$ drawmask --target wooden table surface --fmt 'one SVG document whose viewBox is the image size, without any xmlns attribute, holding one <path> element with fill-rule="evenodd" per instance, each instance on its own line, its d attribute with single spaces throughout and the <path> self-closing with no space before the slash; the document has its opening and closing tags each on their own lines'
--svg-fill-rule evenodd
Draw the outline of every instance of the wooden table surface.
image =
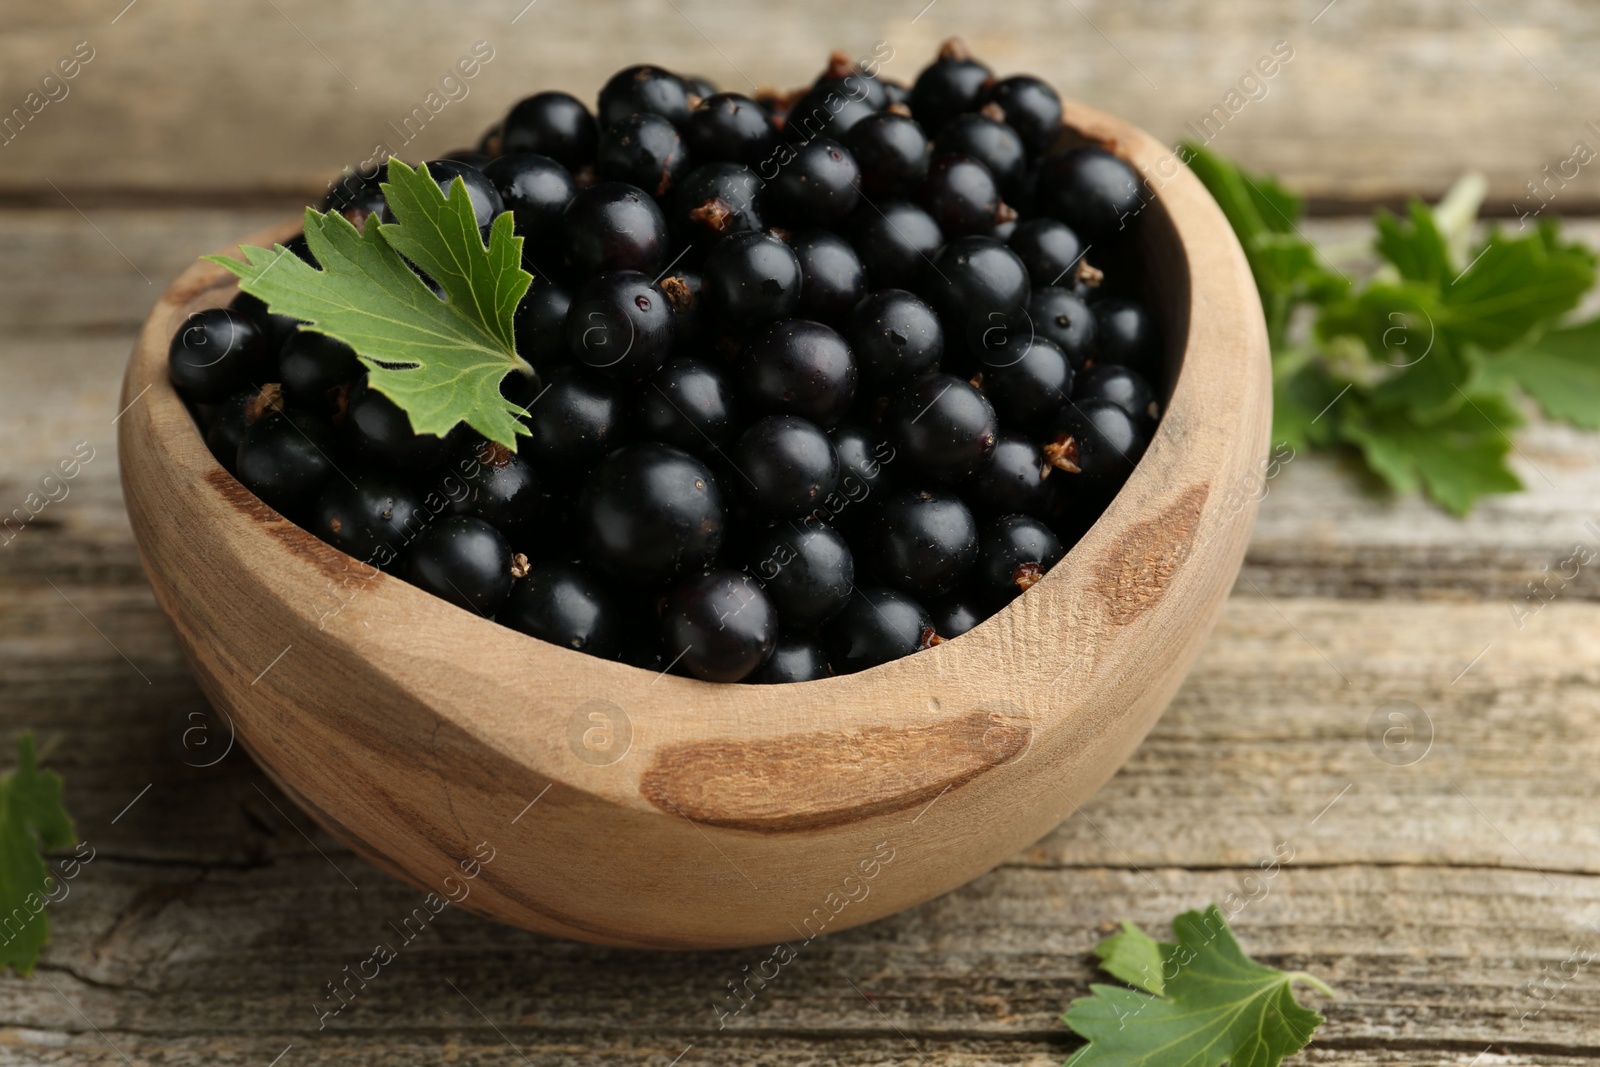
<svg viewBox="0 0 1600 1067">
<path fill-rule="evenodd" d="M 95 857 L 50 912 L 54 937 L 33 977 L 0 976 L 0 1067 L 27 1064 L 739 1064 L 1058 1063 L 1076 1043 L 1056 1017 L 1094 976 L 1089 950 L 1110 921 L 1127 916 L 1158 930 L 1178 910 L 1253 895 L 1233 920 L 1244 946 L 1270 965 L 1313 972 L 1338 990 L 1305 1064 L 1581 1064 L 1600 1060 L 1600 966 L 1566 963 L 1600 953 L 1600 581 L 1587 566 L 1547 604 L 1525 596 L 1579 544 L 1600 552 L 1600 438 L 1540 425 L 1518 435 L 1514 464 L 1529 488 L 1456 521 L 1421 501 L 1381 498 L 1336 460 L 1297 456 L 1270 485 L 1246 567 L 1206 652 L 1155 732 L 1101 794 L 1044 840 L 965 888 L 901 915 L 815 942 L 741 1014 L 718 1025 L 729 987 L 764 951 L 658 954 L 595 948 L 524 934 L 448 909 L 339 1015 L 318 1026 L 327 986 L 393 934 L 421 896 L 343 851 L 275 791 L 211 718 L 143 579 L 121 504 L 114 443 L 121 366 L 154 293 L 195 255 L 287 215 L 313 172 L 338 160 L 494 24 L 501 55 L 431 148 L 463 140 L 509 96 L 549 82 L 593 93 L 596 72 L 647 55 L 735 82 L 740 67 L 793 82 L 829 43 L 860 47 L 893 33 L 909 58 L 951 31 L 974 37 L 1007 68 L 1037 67 L 1080 95 L 1172 136 L 1276 39 L 1302 41 L 1294 66 L 1217 146 L 1287 170 L 1302 188 L 1342 203 L 1439 188 L 1464 164 L 1483 164 L 1505 201 L 1600 118 L 1596 9 L 1577 0 L 1423 2 L 1398 11 L 1364 0 L 1282 5 L 1022 4 L 1023 34 L 985 24 L 992 6 L 947 0 L 923 13 L 829 2 L 759 17 L 726 3 L 574 5 L 548 0 L 508 24 L 522 4 L 450 4 L 449 18 L 408 5 L 213 5 L 69 1 L 14 13 L 0 41 L 0 103 L 6 108 L 80 38 L 99 49 L 69 96 L 0 153 L 0 512 L 9 512 L 75 447 L 94 451 L 67 493 L 0 550 L 0 739 L 33 728 Z M 1264 859 L 1294 854 L 1261 894 L 1244 883 Z M 1361 233 L 1358 221 L 1325 218 L 1307 228 L 1320 241 Z M 354 46 L 364 31 L 398 55 L 390 66 Z M 1596 202 L 1588 172 L 1573 183 L 1568 205 Z"/>
</svg>

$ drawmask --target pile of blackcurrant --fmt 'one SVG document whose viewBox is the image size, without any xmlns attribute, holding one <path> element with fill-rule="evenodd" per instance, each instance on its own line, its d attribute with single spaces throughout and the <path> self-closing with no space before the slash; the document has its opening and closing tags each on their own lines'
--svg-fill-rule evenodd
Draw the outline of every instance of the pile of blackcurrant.
<svg viewBox="0 0 1600 1067">
<path fill-rule="evenodd" d="M 624 69 L 604 84 L 595 111 L 568 94 L 544 91 L 519 102 L 477 147 L 426 164 L 441 187 L 461 178 L 482 226 L 511 211 L 533 282 L 517 314 L 517 349 L 537 373 L 507 377 L 505 395 L 526 410 L 517 451 L 459 429 L 444 437 L 413 434 L 406 412 L 368 385 L 355 352 L 242 294 L 229 306 L 192 315 L 172 340 L 169 372 L 218 460 L 271 507 L 351 556 L 499 623 L 580 652 L 718 682 L 795 682 L 865 669 L 961 635 L 1034 584 L 1098 517 L 1141 457 L 1156 427 L 1162 364 L 1159 326 L 1141 302 L 1134 233 L 1142 204 L 1136 172 L 1099 145 L 1060 146 L 1061 104 L 1051 87 L 1030 75 L 999 79 L 952 41 L 909 89 L 837 54 L 814 85 L 798 93 L 740 95 L 648 65 Z M 357 223 L 385 210 L 381 175 L 345 174 L 321 205 Z M 289 248 L 314 264 L 302 236 Z"/>
</svg>

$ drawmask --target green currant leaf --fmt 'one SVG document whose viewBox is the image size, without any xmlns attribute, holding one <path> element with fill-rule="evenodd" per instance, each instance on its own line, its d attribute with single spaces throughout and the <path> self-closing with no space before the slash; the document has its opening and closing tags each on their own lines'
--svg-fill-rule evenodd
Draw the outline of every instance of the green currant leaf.
<svg viewBox="0 0 1600 1067">
<path fill-rule="evenodd" d="M 49 876 L 41 853 L 76 843 L 74 826 L 62 803 L 62 782 L 57 774 L 37 769 L 32 734 L 19 736 L 16 769 L 0 778 L 0 971 L 8 965 L 24 976 L 30 973 L 49 938 L 49 921 L 44 909 Z"/>
<path fill-rule="evenodd" d="M 1324 1018 L 1296 1002 L 1290 986 L 1301 980 L 1331 995 L 1327 987 L 1306 975 L 1284 972 L 1257 963 L 1244 954 L 1215 904 L 1205 910 L 1184 913 L 1173 921 L 1175 944 L 1158 944 L 1141 932 L 1142 942 L 1121 942 L 1104 954 L 1120 960 L 1130 952 L 1148 960 L 1152 945 L 1160 949 L 1163 981 L 1159 995 L 1111 985 L 1092 985 L 1093 996 L 1073 1002 L 1062 1021 L 1090 1042 L 1066 1061 L 1068 1067 L 1273 1067 L 1305 1046 Z M 1126 939 L 1131 924 L 1124 924 L 1124 933 L 1114 936 Z"/>
<path fill-rule="evenodd" d="M 533 277 L 521 268 L 522 239 L 515 236 L 510 212 L 496 217 L 485 246 L 464 183 L 456 177 L 447 197 L 423 166 L 414 169 L 392 158 L 383 189 L 395 222 L 383 224 L 369 216 L 362 232 L 337 213 L 305 212 L 305 239 L 321 269 L 310 266 L 280 245 L 274 251 L 245 245 L 243 262 L 224 256 L 205 257 L 239 276 L 241 289 L 262 299 L 272 311 L 305 321 L 305 328 L 350 344 L 368 370 L 368 383 L 407 412 L 414 432 L 443 436 L 460 422 L 514 450 L 517 436 L 529 432 L 515 417 L 523 410 L 500 394 L 500 383 L 509 372 L 532 373 L 515 349 L 514 314 Z M 408 259 L 444 289 L 443 300 L 406 264 Z"/>
<path fill-rule="evenodd" d="M 1122 931 L 1101 941 L 1094 949 L 1103 970 L 1142 991 L 1159 996 L 1164 992 L 1163 966 L 1164 951 L 1173 947 L 1162 945 L 1129 920 L 1122 920 Z"/>
<path fill-rule="evenodd" d="M 1503 353 L 1487 363 L 1487 372 L 1492 378 L 1513 381 L 1538 403 L 1548 417 L 1564 421 L 1585 429 L 1600 429 L 1600 318 L 1545 333 L 1535 341 Z"/>
<path fill-rule="evenodd" d="M 1357 446 L 1369 467 L 1397 491 L 1407 492 L 1422 488 L 1431 499 L 1455 514 L 1464 515 L 1484 495 L 1519 491 L 1524 487 L 1505 461 L 1511 446 L 1509 435 L 1521 422 L 1515 407 L 1500 394 L 1487 393 L 1465 396 L 1459 408 L 1435 420 L 1424 422 L 1405 410 L 1369 411 L 1344 421 L 1340 428 L 1345 440 Z"/>
</svg>

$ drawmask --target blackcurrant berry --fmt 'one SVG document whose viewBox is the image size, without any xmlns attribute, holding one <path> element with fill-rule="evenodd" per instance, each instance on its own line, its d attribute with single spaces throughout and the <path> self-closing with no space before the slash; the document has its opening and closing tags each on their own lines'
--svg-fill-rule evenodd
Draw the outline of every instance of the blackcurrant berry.
<svg viewBox="0 0 1600 1067">
<path fill-rule="evenodd" d="M 597 152 L 596 170 L 601 179 L 628 183 L 661 197 L 686 173 L 689 163 L 689 153 L 676 127 L 664 117 L 649 112 L 630 116 L 607 128 L 601 135 Z"/>
<path fill-rule="evenodd" d="M 679 76 L 653 66 L 639 65 L 623 69 L 609 79 L 599 94 L 599 122 L 602 127 L 609 127 L 636 113 L 645 112 L 661 115 L 680 128 L 687 126 L 690 113 L 690 88 Z"/>
<path fill-rule="evenodd" d="M 954 117 L 941 129 L 933 147 L 935 155 L 941 157 L 966 157 L 981 163 L 992 177 L 1001 197 L 1011 202 L 1020 199 L 1027 167 L 1026 150 L 1021 136 L 1009 126 L 984 114 L 964 113 Z"/>
<path fill-rule="evenodd" d="M 930 647 L 936 634 L 926 608 L 903 593 L 888 588 L 870 587 L 858 591 L 823 634 L 830 664 L 836 673 L 848 674 L 895 660 Z"/>
<path fill-rule="evenodd" d="M 1026 269 L 1020 258 L 1002 242 L 987 236 L 969 236 L 953 241 L 942 249 L 934 260 L 926 277 L 928 288 L 948 330 L 960 332 L 950 339 L 976 352 L 994 346 L 987 342 L 992 330 L 1008 326 L 1030 297 L 1030 283 Z"/>
<path fill-rule="evenodd" d="M 276 352 L 288 338 L 299 329 L 301 322 L 293 317 L 270 312 L 266 304 L 260 298 L 240 290 L 227 306 L 229 310 L 254 322 L 265 336 L 269 352 Z"/>
<path fill-rule="evenodd" d="M 760 205 L 762 182 L 750 167 L 737 162 L 715 162 L 699 166 L 689 172 L 676 186 L 671 197 L 671 226 L 679 241 L 700 248 L 707 248 L 718 235 L 761 230 L 764 225 Z"/>
<path fill-rule="evenodd" d="M 999 107 L 1007 124 L 1018 132 L 1031 155 L 1036 157 L 1047 151 L 1055 142 L 1061 133 L 1062 106 L 1059 96 L 1051 86 L 1036 77 L 1019 75 L 999 80 L 988 90 L 987 101 Z"/>
<path fill-rule="evenodd" d="M 351 469 L 349 480 L 336 474 L 327 480 L 317 501 L 312 529 L 319 537 L 353 557 L 374 566 L 387 567 L 422 529 L 429 519 L 417 494 L 403 477 L 377 469 Z"/>
<path fill-rule="evenodd" d="M 941 639 L 948 640 L 970 631 L 987 617 L 988 612 L 980 612 L 969 596 L 958 594 L 929 603 L 928 608 L 933 627 Z"/>
<path fill-rule="evenodd" d="M 496 621 L 536 638 L 594 656 L 611 659 L 620 657 L 629 623 L 623 603 L 596 574 L 583 565 L 561 562 L 534 563 L 523 577 L 515 579 L 505 604 Z"/>
<path fill-rule="evenodd" d="M 425 163 L 426 170 L 447 198 L 451 196 L 454 181 L 459 178 L 463 184 L 474 214 L 476 224 L 482 230 L 487 229 L 504 209 L 503 202 L 492 181 L 477 168 L 454 160 L 436 159 Z M 391 224 L 395 221 L 391 211 L 385 206 L 382 220 Z"/>
<path fill-rule="evenodd" d="M 738 438 L 730 457 L 736 471 L 730 484 L 762 512 L 775 519 L 796 518 L 812 512 L 837 485 L 840 461 L 827 435 L 813 423 L 793 415 L 774 415 L 758 420 Z"/>
<path fill-rule="evenodd" d="M 881 581 L 923 598 L 950 592 L 964 579 L 978 558 L 978 527 L 970 511 L 963 502 L 952 494 L 922 490 L 903 490 L 885 498 L 869 511 L 863 532 L 874 573 Z"/>
<path fill-rule="evenodd" d="M 1074 388 L 1073 397 L 1080 404 L 1093 400 L 1104 400 L 1115 404 L 1131 415 L 1146 434 L 1152 433 L 1160 416 L 1160 405 L 1152 388 L 1142 376 L 1130 368 L 1119 364 L 1100 362 L 1088 368 L 1079 378 Z"/>
<path fill-rule="evenodd" d="M 486 617 L 494 615 L 507 599 L 513 582 L 511 551 L 504 537 L 490 524 L 469 516 L 443 516 L 430 523 L 413 541 L 404 559 L 404 572 L 408 582 L 452 604 Z"/>
<path fill-rule="evenodd" d="M 576 169 L 594 161 L 598 131 L 595 119 L 581 101 L 567 93 L 547 90 L 526 98 L 513 107 L 501 125 L 499 152 L 504 154 L 537 153 L 553 159 L 568 169 Z"/>
<path fill-rule="evenodd" d="M 910 291 L 890 288 L 874 292 L 858 303 L 851 313 L 846 334 L 863 383 L 879 391 L 902 384 L 937 369 L 944 350 L 943 327 L 933 309 Z"/>
<path fill-rule="evenodd" d="M 550 157 L 531 153 L 520 153 L 498 157 L 485 167 L 484 174 L 494 185 L 506 210 L 513 213 L 516 232 L 524 238 L 524 258 L 551 269 L 559 265 L 563 233 L 562 222 L 565 209 L 577 193 L 577 186 L 567 168 Z"/>
<path fill-rule="evenodd" d="M 862 191 L 872 197 L 906 196 L 916 193 L 927 174 L 930 160 L 930 144 L 920 125 L 912 118 L 890 112 L 880 112 L 866 117 L 854 125 L 845 137 L 844 143 L 855 158 L 860 169 Z"/>
<path fill-rule="evenodd" d="M 778 134 L 770 118 L 756 101 L 736 93 L 717 93 L 704 98 L 701 104 L 690 113 L 687 129 L 688 144 L 696 159 L 705 162 L 723 160 L 757 167 L 772 155 L 778 144 Z"/>
<path fill-rule="evenodd" d="M 1085 250 L 1077 236 L 1065 223 L 1049 218 L 1034 218 L 1019 222 L 1006 242 L 1024 262 L 1034 288 L 1072 284 L 1073 278 L 1069 275 L 1077 268 Z"/>
<path fill-rule="evenodd" d="M 169 346 L 169 377 L 180 396 L 192 403 L 216 403 L 249 386 L 262 384 L 273 370 L 273 354 L 266 336 L 255 320 L 230 309 L 211 308 L 190 315 L 179 328 Z"/>
<path fill-rule="evenodd" d="M 682 581 L 668 594 L 662 618 L 663 649 L 678 670 L 707 681 L 739 682 L 760 667 L 771 653 L 778 636 L 778 617 L 764 593 L 750 577 L 728 569 L 715 569 Z"/>
<path fill-rule="evenodd" d="M 763 586 L 786 628 L 809 633 L 842 611 L 852 592 L 856 573 L 853 556 L 843 536 L 829 526 L 817 521 L 789 524 L 780 523 L 757 539 L 749 557 L 749 570 Z"/>
<path fill-rule="evenodd" d="M 1113 491 L 1124 483 L 1149 444 L 1149 436 L 1143 432 L 1135 417 L 1113 402 L 1090 400 L 1080 404 L 1072 403 L 1063 410 L 1053 430 L 1052 438 L 1044 449 L 1046 457 L 1062 474 L 1052 475 L 1086 492 Z"/>
<path fill-rule="evenodd" d="M 723 496 L 709 469 L 689 454 L 668 444 L 650 443 L 621 448 L 603 459 L 588 481 L 579 500 L 578 516 L 592 562 L 616 578 L 654 584 L 697 570 L 714 560 L 724 535 Z"/>
<path fill-rule="evenodd" d="M 566 254 L 579 273 L 585 275 L 611 270 L 636 270 L 653 277 L 666 261 L 668 238 L 665 218 L 655 201 L 639 187 L 620 182 L 603 182 L 578 192 L 568 205 L 563 219 Z"/>
<path fill-rule="evenodd" d="M 933 373 L 907 385 L 892 398 L 884 414 L 884 427 L 898 454 L 903 452 L 908 462 L 933 479 L 948 484 L 964 481 L 985 465 L 994 451 L 999 427 L 994 410 L 982 393 L 968 382 L 947 374 Z"/>
<path fill-rule="evenodd" d="M 1001 200 L 998 186 L 994 178 L 982 163 L 964 156 L 941 156 L 934 159 L 922 186 L 920 201 L 945 233 L 953 237 L 989 234 L 999 220 Z"/>
<path fill-rule="evenodd" d="M 1072 395 L 1074 374 L 1071 364 L 1059 347 L 1042 337 L 1018 337 L 1007 347 L 991 354 L 982 371 L 982 389 L 1003 424 L 1034 436 L 1043 435 Z"/>
<path fill-rule="evenodd" d="M 336 212 L 342 215 L 358 229 L 362 229 L 368 216 L 382 213 L 385 203 L 381 185 L 387 178 L 387 163 L 377 166 L 370 175 L 355 170 L 347 169 L 331 183 L 318 209 L 325 213 Z"/>
<path fill-rule="evenodd" d="M 888 468 L 897 456 L 884 431 L 858 424 L 846 423 L 835 427 L 828 433 L 839 456 L 841 474 L 840 487 L 848 501 L 853 504 L 870 496 L 885 491 L 891 485 Z"/>
<path fill-rule="evenodd" d="M 566 322 L 572 301 L 571 294 L 563 287 L 537 276 L 516 311 L 514 319 L 515 343 L 518 354 L 541 371 L 554 364 L 567 362 L 570 357 L 566 333 Z"/>
<path fill-rule="evenodd" d="M 743 680 L 749 684 L 777 684 L 810 681 L 830 676 L 832 672 L 820 646 L 804 638 L 781 635 L 764 665 Z"/>
<path fill-rule="evenodd" d="M 718 241 L 707 258 L 703 274 L 704 294 L 713 310 L 735 324 L 752 325 L 783 317 L 793 312 L 799 301 L 802 280 L 799 258 L 781 238 L 765 232 L 742 232 L 728 235 Z"/>
<path fill-rule="evenodd" d="M 974 577 L 977 594 L 996 609 L 1014 599 L 1033 585 L 1064 556 L 1065 551 L 1060 541 L 1045 523 L 1036 518 L 1023 515 L 1011 515 L 998 518 L 987 525 L 982 536 L 978 562 Z"/>
<path fill-rule="evenodd" d="M 1035 207 L 1040 213 L 1064 221 L 1080 237 L 1091 243 L 1110 241 L 1130 224 L 1142 206 L 1140 178 L 1129 165 L 1099 146 L 1080 146 L 1049 155 L 1042 161 L 1035 192 Z"/>
<path fill-rule="evenodd" d="M 659 367 L 671 350 L 674 334 L 674 314 L 665 294 L 653 285 L 648 276 L 633 270 L 604 271 L 588 281 L 574 298 L 566 322 L 567 344 L 572 357 L 579 363 L 623 380 L 639 380 Z"/>
<path fill-rule="evenodd" d="M 718 91 L 714 83 L 702 76 L 692 75 L 682 75 L 681 78 L 685 84 L 691 96 L 698 97 L 703 100 L 715 95 Z"/>
<path fill-rule="evenodd" d="M 872 90 L 870 81 L 857 75 L 842 79 L 822 79 L 793 104 L 785 116 L 783 136 L 793 146 L 821 137 L 844 138 L 854 126 L 877 111 L 877 107 L 869 101 Z"/>
<path fill-rule="evenodd" d="M 944 235 L 935 219 L 921 208 L 909 202 L 896 200 L 877 204 L 869 202 L 862 205 L 852 218 L 849 229 L 852 243 L 867 270 L 872 288 L 911 288 L 917 285 L 944 244 Z"/>
<path fill-rule="evenodd" d="M 853 247 L 841 236 L 829 230 L 807 230 L 794 235 L 788 240 L 800 262 L 802 279 L 800 300 L 796 311 L 801 317 L 832 323 L 841 322 L 865 295 L 867 286 L 866 271 Z"/>
<path fill-rule="evenodd" d="M 529 406 L 526 423 L 532 435 L 522 447 L 528 451 L 541 474 L 570 485 L 622 443 L 625 406 L 616 385 L 607 377 L 582 366 L 556 369 L 548 377 L 546 388 Z"/>
<path fill-rule="evenodd" d="M 359 388 L 351 393 L 343 430 L 350 450 L 367 462 L 407 472 L 425 471 L 438 465 L 446 457 L 446 440 L 436 435 L 414 433 L 408 414 L 386 396 L 372 388 Z"/>
<path fill-rule="evenodd" d="M 236 473 L 238 447 L 250 425 L 267 412 L 282 410 L 282 392 L 279 386 L 270 384 L 264 387 L 251 387 L 234 394 L 218 405 L 205 432 L 206 443 L 213 456 L 231 473 Z"/>
<path fill-rule="evenodd" d="M 686 357 L 677 357 L 668 361 L 639 387 L 636 412 L 642 436 L 665 442 L 697 455 L 714 452 L 729 441 L 735 429 L 737 392 L 721 370 L 710 364 Z"/>
<path fill-rule="evenodd" d="M 1048 514 L 1051 506 L 1050 475 L 1054 470 L 1047 461 L 1039 445 L 1022 435 L 1001 431 L 989 463 L 977 473 L 964 489 L 964 496 L 973 509 L 989 515 L 1018 513 L 1043 516 Z"/>
<path fill-rule="evenodd" d="M 769 203 L 780 221 L 792 224 L 833 226 L 849 216 L 859 201 L 860 170 L 853 156 L 843 145 L 833 139 L 818 137 L 794 149 L 791 158 L 785 158 L 768 185 Z"/>
<path fill-rule="evenodd" d="M 532 465 L 521 455 L 496 442 L 480 440 L 462 449 L 454 466 L 466 486 L 464 495 L 452 503 L 452 512 L 478 517 L 494 526 L 518 549 L 530 546 L 534 538 L 534 528 L 542 517 L 539 512 L 541 496 L 539 479 Z"/>
<path fill-rule="evenodd" d="M 1062 286 L 1035 289 L 1027 305 L 1027 321 L 1034 334 L 1051 341 L 1067 355 L 1075 370 L 1082 370 L 1088 360 L 1096 356 L 1098 345 L 1098 327 L 1094 310 L 1078 296 Z"/>
<path fill-rule="evenodd" d="M 1155 320 L 1141 304 L 1127 299 L 1106 299 L 1092 304 L 1097 326 L 1098 358 L 1105 362 L 1120 364 L 1130 367 L 1148 380 L 1157 380 L 1160 368 L 1160 336 Z"/>
<path fill-rule="evenodd" d="M 856 391 L 857 373 L 854 358 L 844 337 L 824 323 L 789 318 L 775 323 L 756 335 L 740 353 L 734 369 L 747 394 L 762 410 L 799 415 L 826 429 L 838 423 L 849 409 Z"/>
<path fill-rule="evenodd" d="M 343 403 L 338 394 L 365 372 L 352 347 L 327 335 L 299 330 L 285 342 L 279 356 L 279 376 L 286 398 L 291 404 L 309 411 L 332 413 Z"/>
<path fill-rule="evenodd" d="M 334 472 L 331 435 L 322 421 L 300 412 L 272 411 L 262 416 L 247 428 L 240 442 L 235 469 L 238 479 L 264 502 L 291 519 L 298 519 L 309 511 L 326 479 Z"/>
</svg>

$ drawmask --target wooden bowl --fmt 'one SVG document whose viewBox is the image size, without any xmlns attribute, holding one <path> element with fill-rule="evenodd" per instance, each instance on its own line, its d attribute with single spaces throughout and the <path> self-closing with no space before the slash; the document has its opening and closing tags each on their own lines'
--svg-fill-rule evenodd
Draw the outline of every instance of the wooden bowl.
<svg viewBox="0 0 1600 1067">
<path fill-rule="evenodd" d="M 1053 829 L 1115 771 L 1154 723 L 1196 657 L 1238 572 L 1254 516 L 1252 486 L 1269 441 L 1269 357 L 1259 301 L 1241 247 L 1202 185 L 1154 138 L 1104 113 L 1069 105 L 1066 134 L 1105 144 L 1151 177 L 1154 195 L 1138 220 L 1149 284 L 1168 338 L 1169 405 L 1152 446 L 1103 518 L 1040 583 L 970 633 L 912 656 L 854 675 L 780 686 L 712 684 L 599 660 L 506 629 L 363 565 L 277 515 L 215 462 L 165 373 L 169 339 L 186 314 L 230 300 L 233 278 L 209 264 L 192 265 L 156 303 L 127 369 L 118 439 L 127 505 L 148 578 L 207 697 L 230 717 L 238 739 L 287 794 L 355 853 L 420 889 L 515 926 L 583 941 L 679 949 L 800 942 L 904 909 L 969 881 Z M 249 240 L 268 245 L 298 228 L 287 225 Z"/>
</svg>

